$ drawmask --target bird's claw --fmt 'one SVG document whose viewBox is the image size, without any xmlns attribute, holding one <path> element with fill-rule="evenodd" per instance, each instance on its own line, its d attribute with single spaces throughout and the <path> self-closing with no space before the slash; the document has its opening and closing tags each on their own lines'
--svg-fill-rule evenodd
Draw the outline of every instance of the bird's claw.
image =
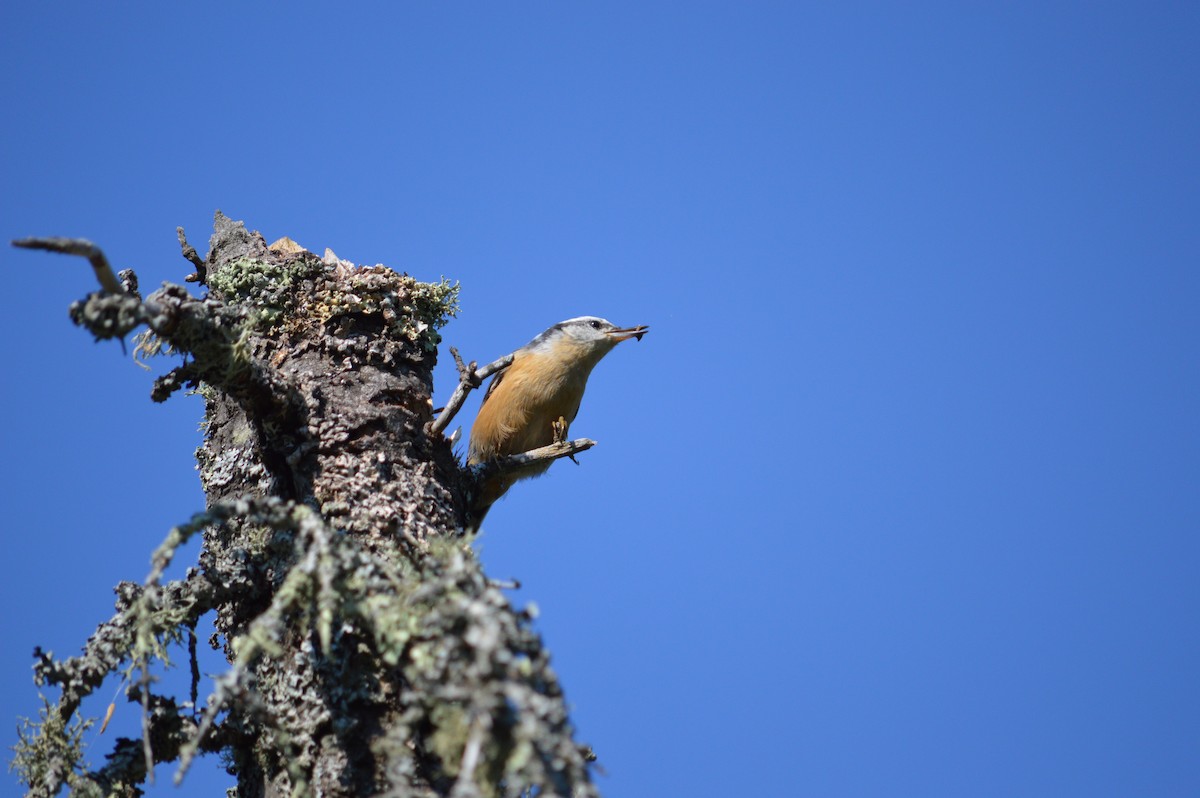
<svg viewBox="0 0 1200 798">
<path fill-rule="evenodd" d="M 556 421 L 552 422 L 552 430 L 553 442 L 558 444 L 565 443 L 567 439 L 568 424 L 562 415 Z"/>
</svg>

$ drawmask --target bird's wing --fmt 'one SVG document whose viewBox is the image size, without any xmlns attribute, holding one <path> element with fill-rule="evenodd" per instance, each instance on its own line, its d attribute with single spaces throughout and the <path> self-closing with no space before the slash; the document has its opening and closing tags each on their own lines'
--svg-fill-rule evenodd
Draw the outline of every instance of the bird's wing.
<svg viewBox="0 0 1200 798">
<path fill-rule="evenodd" d="M 481 403 L 481 407 L 484 405 L 502 380 L 507 370 L 507 368 L 496 373 L 492 378 L 488 385 Z"/>
</svg>

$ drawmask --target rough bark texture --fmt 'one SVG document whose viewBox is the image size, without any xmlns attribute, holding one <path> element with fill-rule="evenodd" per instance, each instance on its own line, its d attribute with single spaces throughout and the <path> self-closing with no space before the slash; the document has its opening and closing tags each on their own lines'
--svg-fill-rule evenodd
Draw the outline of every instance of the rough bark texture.
<svg viewBox="0 0 1200 798">
<path fill-rule="evenodd" d="M 207 398 L 205 443 L 197 454 L 209 507 L 169 534 L 144 585 L 118 585 L 117 614 L 97 630 L 79 657 L 59 661 L 38 651 L 37 683 L 61 686 L 61 697 L 22 732 L 14 764 L 33 796 L 55 795 L 64 786 L 84 795 L 137 795 L 150 763 L 179 760 L 181 776 L 197 753 L 224 752 L 243 796 L 313 795 L 471 796 L 592 795 L 587 750 L 573 741 L 561 691 L 527 613 L 515 610 L 484 574 L 462 534 L 477 478 L 460 465 L 442 434 L 430 434 L 432 377 L 439 327 L 453 311 L 454 287 L 420 282 L 381 266 L 360 267 L 288 245 L 268 247 L 262 237 L 218 213 L 207 259 L 189 255 L 209 293 L 202 299 L 169 284 L 142 300 L 132 274 L 122 273 L 124 291 L 101 291 L 72 306 L 72 318 L 99 338 L 120 337 L 145 324 L 138 348 L 142 354 L 181 352 L 187 362 L 157 380 L 153 395 L 159 401 L 185 386 Z M 197 710 L 189 701 L 153 693 L 150 673 L 171 645 L 194 647 L 196 621 L 211 611 L 230 667 Z M 142 706 L 144 739 L 117 740 L 104 768 L 82 769 L 80 701 L 113 672 L 130 676 L 129 699 Z M 204 536 L 199 562 L 182 580 L 162 583 L 162 572 L 180 544 L 196 534 Z"/>
</svg>

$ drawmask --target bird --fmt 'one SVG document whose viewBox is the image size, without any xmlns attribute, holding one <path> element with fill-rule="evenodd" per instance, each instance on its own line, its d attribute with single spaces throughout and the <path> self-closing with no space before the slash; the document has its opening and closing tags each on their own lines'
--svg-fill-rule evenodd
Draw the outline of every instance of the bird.
<svg viewBox="0 0 1200 798">
<path fill-rule="evenodd" d="M 578 412 L 588 378 L 598 362 L 620 342 L 633 338 L 641 340 L 649 326 L 619 327 L 605 319 L 593 316 L 581 316 L 557 323 L 514 352 L 511 366 L 493 376 L 471 430 L 468 451 L 468 465 L 480 465 L 508 455 L 523 453 L 564 439 Z M 543 474 L 551 463 L 547 462 L 483 479 L 472 507 L 473 528 L 477 528 L 490 507 L 517 481 Z"/>
</svg>

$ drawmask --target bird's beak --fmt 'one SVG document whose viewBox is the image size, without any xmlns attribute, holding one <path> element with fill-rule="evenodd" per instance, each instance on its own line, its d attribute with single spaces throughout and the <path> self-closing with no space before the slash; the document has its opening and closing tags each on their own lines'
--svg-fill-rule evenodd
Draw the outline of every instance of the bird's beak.
<svg viewBox="0 0 1200 798">
<path fill-rule="evenodd" d="M 645 325 L 628 328 L 620 328 L 608 331 L 608 335 L 618 342 L 634 338 L 640 341 L 643 335 L 648 331 L 649 327 Z"/>
</svg>

